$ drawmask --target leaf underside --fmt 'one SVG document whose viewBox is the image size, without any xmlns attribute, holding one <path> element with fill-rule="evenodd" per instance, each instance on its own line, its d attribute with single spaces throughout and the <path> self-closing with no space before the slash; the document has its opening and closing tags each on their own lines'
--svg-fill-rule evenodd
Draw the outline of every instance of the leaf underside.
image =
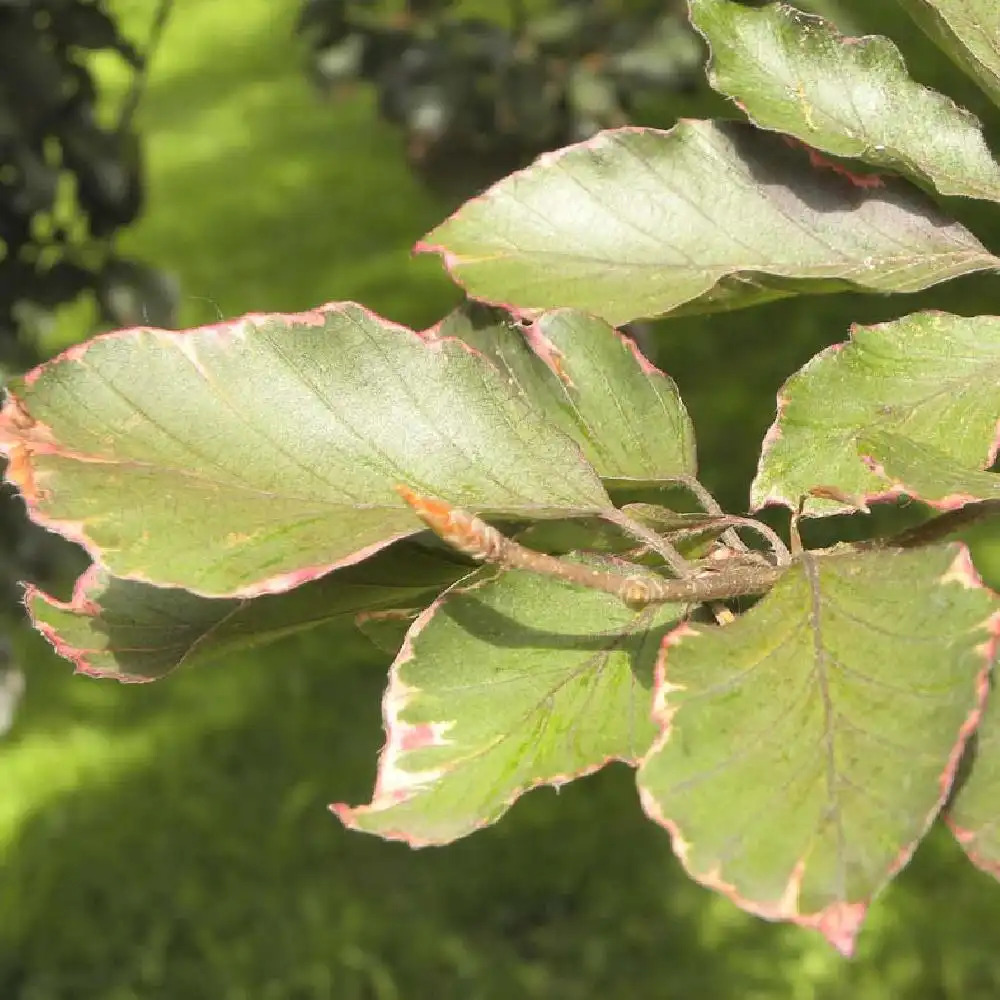
<svg viewBox="0 0 1000 1000">
<path fill-rule="evenodd" d="M 870 900 L 906 862 L 947 795 L 964 741 L 979 716 L 995 641 L 998 598 L 980 585 L 963 546 L 948 545 L 920 550 L 805 557 L 756 606 L 728 627 L 681 626 L 666 638 L 657 673 L 653 710 L 663 734 L 641 766 L 637 779 L 646 812 L 672 832 L 675 850 L 690 874 L 754 914 L 817 928 L 840 950 L 849 954 Z"/>
<path fill-rule="evenodd" d="M 1000 419 L 1000 317 L 969 318 L 928 311 L 876 326 L 854 328 L 851 341 L 823 350 L 787 381 L 778 394 L 778 415 L 766 438 L 750 495 L 754 510 L 776 502 L 796 509 L 800 498 L 816 487 L 827 486 L 858 499 L 856 504 L 816 496 L 805 500 L 804 514 L 822 516 L 854 510 L 868 502 L 892 495 L 893 487 L 861 459 L 858 441 L 873 434 L 890 433 L 938 452 L 967 469 L 986 468 L 995 457 Z"/>
<path fill-rule="evenodd" d="M 71 602 L 60 602 L 30 586 L 25 600 L 34 624 L 60 654 L 75 663 L 78 672 L 132 682 L 153 681 L 180 667 L 187 666 L 336 621 L 352 621 L 358 613 L 391 608 L 405 602 L 428 605 L 438 593 L 470 571 L 469 567 L 407 541 L 394 545 L 361 564 L 344 568 L 286 593 L 239 599 L 210 599 L 175 588 L 162 588 L 112 577 L 100 567 L 94 565 L 77 582 Z"/>
<path fill-rule="evenodd" d="M 972 764 L 969 775 L 957 792 L 949 806 L 947 821 L 954 834 L 972 861 L 995 878 L 1000 880 L 1000 702 L 994 689 L 990 696 L 972 744 Z"/>
<path fill-rule="evenodd" d="M 788 293 L 847 290 L 912 292 L 959 275 L 997 266 L 997 262 L 968 231 L 948 219 L 926 198 L 907 184 L 888 179 L 880 188 L 860 187 L 841 173 L 810 164 L 809 153 L 782 137 L 741 124 L 683 121 L 668 132 L 637 128 L 606 131 L 589 141 L 540 157 L 533 165 L 502 180 L 430 233 L 417 248 L 441 253 L 452 276 L 478 299 L 532 311 L 568 305 L 615 323 L 669 313 L 681 307 L 734 308 Z"/>
<path fill-rule="evenodd" d="M 634 611 L 608 595 L 525 573 L 486 568 L 441 598 L 416 620 L 393 666 L 383 704 L 387 735 L 372 804 L 353 808 L 341 803 L 331 807 L 348 827 L 418 846 L 447 843 L 496 821 L 524 791 L 539 785 L 561 785 L 616 760 L 634 762 L 648 747 L 655 733 L 649 714 L 652 671 L 661 638 L 681 610 L 670 606 Z"/>
<path fill-rule="evenodd" d="M 886 480 L 891 490 L 905 493 L 939 510 L 950 510 L 976 501 L 1000 499 L 1000 475 L 969 468 L 956 461 L 949 455 L 901 436 L 882 432 L 874 432 L 861 436 L 858 443 L 859 453 L 868 458 L 876 475 Z"/>
<path fill-rule="evenodd" d="M 691 0 L 692 21 L 711 46 L 709 77 L 712 87 L 734 100 L 757 125 L 796 136 L 813 147 L 837 156 L 858 158 L 874 166 L 901 172 L 943 194 L 1000 200 L 1000 165 L 985 143 L 978 120 L 948 98 L 911 80 L 898 47 L 885 37 L 844 38 L 829 22 L 778 2 L 755 8 L 732 0 Z"/>
</svg>

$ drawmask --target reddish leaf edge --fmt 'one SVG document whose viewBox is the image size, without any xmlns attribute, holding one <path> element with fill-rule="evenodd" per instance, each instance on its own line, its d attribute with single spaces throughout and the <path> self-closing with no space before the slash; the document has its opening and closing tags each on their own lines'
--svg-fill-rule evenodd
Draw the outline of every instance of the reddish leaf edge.
<svg viewBox="0 0 1000 1000">
<path fill-rule="evenodd" d="M 557 348 L 541 329 L 542 320 L 552 317 L 582 315 L 608 326 L 609 330 L 631 353 L 641 373 L 652 378 L 660 378 L 676 389 L 676 382 L 668 373 L 658 367 L 645 356 L 635 340 L 616 325 L 593 313 L 570 307 L 544 308 L 539 309 L 523 308 L 510 303 L 492 302 L 482 299 L 474 299 L 486 305 L 500 309 L 507 313 L 518 327 L 521 334 L 531 350 L 568 389 L 577 388 L 563 366 L 564 353 Z M 424 330 L 421 335 L 429 339 L 455 339 L 441 336 L 440 331 L 447 319 L 443 319 Z"/>
<path fill-rule="evenodd" d="M 890 477 L 871 457 L 858 454 L 859 461 L 868 466 L 869 470 L 887 480 L 891 485 L 885 488 L 849 498 L 836 488 L 836 484 L 816 483 L 814 496 L 838 503 L 840 506 L 814 510 L 804 507 L 801 517 L 828 517 L 858 512 L 869 513 L 871 504 L 894 502 L 905 494 L 944 512 L 983 499 L 959 494 L 939 501 L 928 501 L 907 489 L 903 483 Z M 897 326 L 901 320 L 896 319 L 876 324 L 850 324 L 848 340 L 828 346 L 816 354 L 783 383 L 776 396 L 776 416 L 766 432 L 762 442 L 755 478 L 761 475 L 767 455 L 782 436 L 781 422 L 790 401 L 787 392 L 790 383 L 805 373 L 811 367 L 851 346 L 858 331 L 876 331 Z M 783 506 L 795 512 L 799 505 L 799 498 L 792 498 L 772 490 L 757 501 L 751 501 L 750 512 L 757 512 L 769 506 Z M 986 469 L 995 463 L 1000 452 L 1000 420 L 998 418 L 993 439 L 982 468 Z M 957 314 L 935 309 L 929 309 L 910 314 L 907 318 L 917 316 L 957 318 Z"/>
<path fill-rule="evenodd" d="M 669 832 L 674 853 L 690 877 L 696 882 L 720 894 L 748 913 L 772 922 L 787 921 L 806 929 L 818 931 L 834 949 L 847 958 L 853 957 L 858 935 L 873 899 L 907 864 L 947 801 L 969 739 L 979 725 L 989 693 L 991 672 L 1000 646 L 1000 611 L 994 611 L 983 624 L 988 639 L 975 650 L 982 655 L 983 663 L 974 680 L 976 703 L 962 724 L 938 780 L 939 794 L 912 843 L 904 846 L 886 872 L 884 883 L 866 900 L 842 901 L 814 913 L 803 914 L 798 911 L 798 895 L 805 872 L 805 859 L 800 859 L 791 872 L 785 890 L 777 901 L 764 903 L 742 897 L 734 885 L 723 880 L 716 870 L 702 873 L 693 871 L 688 860 L 689 843 L 677 823 L 667 817 L 647 790 L 639 788 L 640 803 L 648 817 Z M 652 716 L 662 731 L 640 764 L 664 747 L 670 738 L 673 718 L 680 709 L 669 707 L 669 693 L 674 689 L 667 677 L 667 662 L 671 648 L 701 635 L 712 626 L 696 626 L 683 622 L 664 636 L 654 675 Z M 986 591 L 1000 600 L 1000 596 L 985 585 L 974 566 L 968 547 L 963 543 L 953 543 L 957 551 L 956 558 L 938 581 Z"/>
<path fill-rule="evenodd" d="M 959 826 L 949 814 L 945 813 L 943 817 L 946 825 L 965 854 L 975 867 L 996 880 L 1000 881 L 1000 859 L 994 854 L 988 854 L 978 849 L 977 845 L 980 838 L 980 833 L 973 829 Z"/>
<path fill-rule="evenodd" d="M 431 254 L 438 255 L 451 280 L 475 301 L 505 309 L 516 317 L 535 318 L 552 309 L 544 306 L 519 306 L 511 302 L 470 294 L 467 283 L 456 273 L 458 267 L 475 260 L 456 253 L 443 244 L 430 241 L 428 236 L 457 219 L 469 206 L 490 200 L 503 185 L 529 174 L 536 169 L 555 165 L 564 157 L 580 149 L 598 149 L 609 137 L 624 134 L 653 134 L 668 136 L 687 126 L 712 123 L 708 120 L 682 117 L 669 129 L 633 125 L 605 129 L 586 139 L 539 155 L 529 165 L 511 173 L 468 200 L 414 244 L 411 251 L 412 255 Z M 770 134 L 782 136 L 788 145 L 796 149 L 801 149 L 809 166 L 815 169 L 834 172 L 854 188 L 868 189 L 885 187 L 886 177 L 881 174 L 854 174 L 846 167 L 823 154 L 803 141 L 776 131 L 763 128 L 750 121 L 751 127 Z M 633 316 L 632 320 L 658 318 L 685 307 L 686 303 L 679 303 L 672 309 L 656 316 Z M 740 273 L 738 269 L 726 273 L 725 277 Z"/>
<path fill-rule="evenodd" d="M 953 511 L 972 504 L 984 501 L 990 498 L 969 493 L 953 493 L 934 499 L 930 499 L 909 485 L 900 477 L 890 474 L 874 456 L 862 453 L 858 455 L 872 473 L 893 484 L 892 491 L 895 495 L 905 495 L 933 509 L 943 512 Z M 996 477 L 1000 485 L 1000 476 Z"/>
<path fill-rule="evenodd" d="M 457 593 L 468 593 L 492 581 L 494 575 L 470 583 L 458 581 L 440 595 L 418 615 L 407 632 L 402 645 L 389 670 L 388 681 L 382 700 L 383 727 L 386 739 L 379 756 L 374 792 L 370 804 L 355 806 L 342 802 L 331 803 L 328 808 L 347 829 L 368 834 L 362 825 L 363 817 L 392 808 L 420 795 L 423 790 L 446 776 L 450 767 L 421 771 L 411 771 L 399 766 L 402 756 L 410 751 L 448 745 L 447 734 L 455 720 L 447 720 L 408 724 L 401 718 L 409 701 L 418 690 L 405 684 L 400 677 L 401 668 L 415 656 L 414 642 L 449 598 Z M 577 771 L 525 783 L 504 800 L 492 816 L 475 822 L 453 836 L 438 838 L 420 838 L 403 828 L 379 831 L 377 836 L 388 841 L 402 842 L 415 849 L 443 846 L 487 828 L 500 820 L 519 799 L 532 790 L 543 787 L 559 788 L 576 780 L 595 773 L 612 763 L 622 763 L 634 768 L 639 764 L 640 757 L 609 756 Z"/>
<path fill-rule="evenodd" d="M 981 834 L 974 829 L 960 826 L 949 813 L 945 813 L 943 817 L 946 825 L 961 848 L 973 865 L 983 872 L 1000 882 L 1000 859 L 994 853 L 988 854 L 977 847 Z"/>
<path fill-rule="evenodd" d="M 100 649 L 75 646 L 64 639 L 56 628 L 38 618 L 34 604 L 39 601 L 55 609 L 81 617 L 98 618 L 102 609 L 89 593 L 91 587 L 97 584 L 103 568 L 93 564 L 76 580 L 70 601 L 59 600 L 30 583 L 25 585 L 23 601 L 33 627 L 49 644 L 57 655 L 73 663 L 74 673 L 94 678 L 116 680 L 122 683 L 136 684 L 151 683 L 159 678 L 103 669 L 93 664 L 89 658 L 93 654 L 103 653 Z M 183 665 L 183 660 L 191 654 L 197 646 L 197 641 L 189 648 L 178 667 Z"/>
<path fill-rule="evenodd" d="M 329 315 L 354 310 L 373 321 L 403 335 L 415 337 L 433 351 L 448 342 L 492 365 L 489 358 L 457 337 L 440 336 L 437 325 L 420 332 L 387 319 L 355 301 L 330 302 L 307 311 L 291 313 L 246 313 L 234 319 L 181 330 L 141 326 L 103 333 L 68 348 L 29 371 L 20 378 L 30 387 L 48 369 L 67 362 L 81 362 L 96 342 L 127 339 L 138 333 L 150 333 L 174 343 L 197 367 L 199 363 L 190 345 L 195 335 L 204 335 L 222 340 L 245 334 L 249 329 L 267 323 L 281 323 L 289 327 L 296 325 L 323 326 Z M 32 416 L 17 394 L 8 388 L 0 413 L 0 455 L 8 458 L 3 480 L 13 485 L 22 496 L 30 521 L 79 545 L 95 564 L 108 569 L 102 548 L 87 535 L 85 522 L 51 517 L 39 508 L 47 493 L 35 483 L 32 455 L 49 454 L 82 462 L 103 461 L 92 456 L 61 448 L 50 427 Z M 112 571 L 117 578 L 164 587 L 180 586 L 191 593 L 208 598 L 247 598 L 287 592 L 339 569 L 362 562 L 392 544 L 425 529 L 415 516 L 412 531 L 396 533 L 330 562 L 305 565 L 297 569 L 257 580 L 240 587 L 220 591 L 191 587 L 187 583 L 150 576 L 139 571 Z M 386 508 L 406 508 L 405 502 L 385 503 Z"/>
<path fill-rule="evenodd" d="M 818 169 L 831 170 L 850 181 L 854 186 L 864 189 L 884 188 L 886 175 L 881 172 L 854 173 L 844 163 L 855 160 L 865 162 L 861 156 L 837 156 L 810 145 L 803 140 L 760 122 L 748 109 L 744 101 L 730 94 L 718 84 L 716 57 L 710 33 L 701 29 L 692 14 L 691 24 L 705 43 L 709 54 L 706 66 L 706 77 L 712 89 L 736 106 L 757 128 L 782 136 L 788 144 L 803 148 L 807 151 L 811 164 Z M 905 61 L 897 46 L 887 37 L 876 34 L 853 36 L 841 34 L 834 22 L 820 15 L 789 7 L 801 21 L 807 24 L 803 31 L 808 32 L 810 24 L 829 36 L 829 40 L 843 48 L 869 49 L 873 46 L 893 48 L 899 69 L 906 73 L 907 69 Z M 930 87 L 921 87 L 925 92 L 936 93 Z"/>
</svg>

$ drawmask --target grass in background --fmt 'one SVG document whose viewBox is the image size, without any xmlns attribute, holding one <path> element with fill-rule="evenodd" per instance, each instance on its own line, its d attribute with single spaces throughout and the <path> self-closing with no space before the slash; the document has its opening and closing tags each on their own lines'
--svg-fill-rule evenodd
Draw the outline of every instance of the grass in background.
<svg viewBox="0 0 1000 1000">
<path fill-rule="evenodd" d="M 628 770 L 617 766 L 561 792 L 534 791 L 498 825 L 447 849 L 418 851 L 345 832 L 324 808 L 330 800 L 366 801 L 381 740 L 379 705 L 386 664 L 356 633 L 326 630 L 141 688 L 72 677 L 38 637 L 21 632 L 18 651 L 29 676 L 24 712 L 0 749 L 0 999 L 5 1000 L 467 1000 L 645 998 L 975 1000 L 998 995 L 1000 975 L 994 940 L 1000 901 L 995 885 L 964 862 L 950 838 L 940 830 L 875 908 L 856 963 L 844 963 L 813 934 L 758 922 L 689 882 L 678 869 L 665 834 L 641 818 Z M 435 261 L 405 262 L 412 241 L 440 219 L 442 208 L 408 175 L 397 136 L 375 120 L 366 95 L 337 106 L 321 105 L 308 90 L 290 34 L 298 0 L 178 0 L 142 110 L 150 176 L 149 213 L 122 241 L 126 251 L 180 275 L 186 325 L 252 311 L 303 309 L 331 299 L 356 299 L 399 321 L 421 326 L 437 319 L 456 298 Z M 737 420 L 735 361 L 715 398 L 716 453 L 724 457 L 728 415 Z M 148 0 L 118 1 L 139 38 L 152 9 Z"/>
</svg>

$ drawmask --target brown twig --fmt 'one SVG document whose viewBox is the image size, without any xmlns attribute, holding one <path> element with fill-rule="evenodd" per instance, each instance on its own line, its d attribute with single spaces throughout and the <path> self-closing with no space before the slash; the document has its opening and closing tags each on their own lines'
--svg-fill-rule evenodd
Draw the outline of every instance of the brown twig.
<svg viewBox="0 0 1000 1000">
<path fill-rule="evenodd" d="M 678 550 L 667 539 L 641 523 L 629 517 L 620 510 L 615 509 L 603 513 L 604 519 L 616 525 L 629 535 L 643 543 L 646 547 L 660 556 L 679 579 L 689 576 L 691 567 Z"/>
<path fill-rule="evenodd" d="M 767 592 L 784 573 L 784 567 L 750 566 L 743 565 L 728 567 L 723 573 L 709 570 L 672 580 L 639 571 L 625 576 L 571 562 L 526 548 L 511 540 L 478 517 L 438 499 L 424 497 L 403 484 L 395 487 L 421 520 L 452 547 L 478 561 L 493 563 L 508 568 L 525 570 L 612 594 L 633 607 L 667 603 L 702 603 Z"/>
</svg>

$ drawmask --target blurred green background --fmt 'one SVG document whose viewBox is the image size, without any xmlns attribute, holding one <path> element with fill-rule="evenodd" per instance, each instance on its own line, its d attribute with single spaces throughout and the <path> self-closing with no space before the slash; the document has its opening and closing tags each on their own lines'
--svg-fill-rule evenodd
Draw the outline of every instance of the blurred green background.
<svg viewBox="0 0 1000 1000">
<path fill-rule="evenodd" d="M 325 809 L 331 800 L 368 801 L 382 738 L 379 701 L 387 663 L 355 633 L 326 630 L 141 688 L 74 677 L 41 639 L 21 629 L 14 638 L 28 687 L 16 725 L 0 744 L 0 1000 L 303 1000 L 677 998 L 986 998 L 1000 995 L 1000 889 L 968 863 L 944 829 L 935 830 L 909 867 L 874 905 L 854 962 L 843 961 L 816 935 L 752 919 L 684 878 L 664 833 L 641 818 L 629 770 L 617 766 L 557 793 L 545 789 L 528 794 L 498 826 L 447 849 L 415 851 L 345 832 Z M 140 112 L 150 175 L 149 212 L 124 238 L 123 250 L 180 276 L 185 326 L 254 311 L 303 309 L 328 300 L 356 299 L 394 320 L 421 327 L 438 319 L 458 298 L 435 259 L 409 259 L 409 247 L 449 209 L 409 173 L 398 134 L 376 118 L 369 92 L 327 105 L 310 92 L 292 31 L 298 3 L 269 0 L 177 0 Z M 658 360 L 678 381 L 696 421 L 706 482 L 734 507 L 743 507 L 761 435 L 773 416 L 774 396 L 784 377 L 826 343 L 843 339 L 852 320 L 872 322 L 928 305 L 971 314 L 999 308 L 1000 281 L 986 276 L 904 299 L 843 297 L 802 300 L 729 316 L 671 322 L 659 330 Z M 945 89 L 982 115 L 996 148 L 998 118 L 890 6 L 840 3 L 854 27 L 888 28 L 904 46 L 915 76 Z M 1000 246 L 1000 215 L 977 204 L 955 209 L 993 247 Z M 125 31 L 141 39 L 153 10 L 150 0 L 117 0 Z M 980 532 L 974 550 L 986 574 L 998 585 L 997 541 Z M 76 315 L 61 324 L 61 335 L 84 335 Z M 114 86 L 119 68 L 109 59 L 104 77 Z"/>
</svg>

